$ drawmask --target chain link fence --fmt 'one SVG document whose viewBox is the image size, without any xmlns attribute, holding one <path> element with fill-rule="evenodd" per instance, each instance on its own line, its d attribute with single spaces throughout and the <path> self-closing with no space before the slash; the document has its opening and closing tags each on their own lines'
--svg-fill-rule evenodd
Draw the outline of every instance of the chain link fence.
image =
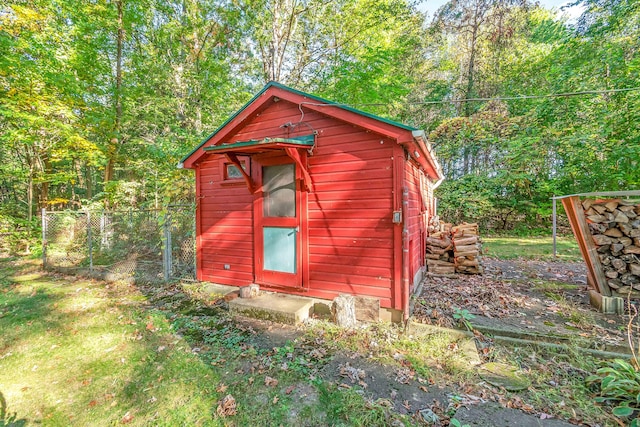
<svg viewBox="0 0 640 427">
<path fill-rule="evenodd" d="M 152 281 L 164 281 L 180 279 L 195 280 L 195 208 L 191 206 L 171 206 L 166 211 L 154 210 L 108 211 L 42 211 L 43 264 L 45 269 L 64 271 L 71 270 L 87 270 L 91 273 L 97 273 L 110 280 L 129 279 Z"/>
</svg>

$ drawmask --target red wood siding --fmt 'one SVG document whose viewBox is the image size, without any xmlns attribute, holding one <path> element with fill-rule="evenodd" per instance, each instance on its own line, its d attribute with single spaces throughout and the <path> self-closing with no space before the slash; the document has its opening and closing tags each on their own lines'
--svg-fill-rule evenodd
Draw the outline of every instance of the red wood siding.
<svg viewBox="0 0 640 427">
<path fill-rule="evenodd" d="M 229 184 L 223 182 L 222 167 L 219 156 L 210 156 L 208 160 L 199 164 L 198 184 L 199 184 L 198 212 L 200 244 L 200 263 L 198 269 L 201 275 L 200 279 L 229 285 L 240 286 L 252 283 L 254 278 L 253 269 L 253 257 L 252 212 L 253 198 L 244 182 Z"/>
<path fill-rule="evenodd" d="M 318 291 L 330 299 L 341 293 L 348 293 L 379 298 L 383 307 L 390 307 L 392 303 L 393 269 L 392 179 L 393 171 L 393 142 L 346 123 L 335 120 L 323 119 L 313 156 L 309 158 L 309 167 L 315 191 L 309 195 L 308 215 L 309 231 L 309 288 L 311 292 Z"/>
<path fill-rule="evenodd" d="M 409 206 L 408 218 L 409 240 L 410 244 L 409 251 L 409 269 L 410 275 L 409 280 L 410 286 L 414 286 L 414 279 L 421 269 L 425 264 L 425 242 L 427 223 L 427 212 L 428 202 L 424 178 L 424 172 L 420 170 L 418 166 L 410 160 L 405 163 L 405 185 L 409 191 Z"/>
</svg>

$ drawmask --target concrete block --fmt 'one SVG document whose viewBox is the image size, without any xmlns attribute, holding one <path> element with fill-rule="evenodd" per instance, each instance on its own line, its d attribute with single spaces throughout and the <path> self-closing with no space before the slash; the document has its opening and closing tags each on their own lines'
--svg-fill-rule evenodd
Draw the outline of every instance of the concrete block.
<svg viewBox="0 0 640 427">
<path fill-rule="evenodd" d="M 589 296 L 591 305 L 597 309 L 601 312 L 607 314 L 620 314 L 620 315 L 624 313 L 624 299 L 620 297 L 612 297 L 604 296 L 594 290 L 589 290 Z"/>
<path fill-rule="evenodd" d="M 332 317 L 331 307 L 332 301 L 319 299 L 313 299 L 313 306 L 312 311 L 315 316 L 328 319 Z"/>
<path fill-rule="evenodd" d="M 308 298 L 292 296 L 284 294 L 268 293 L 263 294 L 256 298 L 239 298 L 229 302 L 229 309 L 231 313 L 259 319 L 269 320 L 281 323 L 292 324 L 300 323 L 307 319 L 313 308 L 313 301 Z"/>
<path fill-rule="evenodd" d="M 381 308 L 379 314 L 379 320 L 394 323 L 401 323 L 403 320 L 403 312 L 399 310 L 388 308 Z"/>
<path fill-rule="evenodd" d="M 260 292 L 260 290 L 259 285 L 255 284 L 251 284 L 247 286 L 245 286 L 240 288 L 240 298 L 255 298 L 259 296 Z"/>
<path fill-rule="evenodd" d="M 213 295 L 218 295 L 222 296 L 238 290 L 238 287 L 218 284 L 216 283 L 203 283 L 202 290 L 207 293 Z"/>
<path fill-rule="evenodd" d="M 355 303 L 355 312 L 356 320 L 360 321 L 371 322 L 377 322 L 380 318 L 380 303 L 378 299 L 366 297 L 356 296 L 354 297 Z"/>
</svg>

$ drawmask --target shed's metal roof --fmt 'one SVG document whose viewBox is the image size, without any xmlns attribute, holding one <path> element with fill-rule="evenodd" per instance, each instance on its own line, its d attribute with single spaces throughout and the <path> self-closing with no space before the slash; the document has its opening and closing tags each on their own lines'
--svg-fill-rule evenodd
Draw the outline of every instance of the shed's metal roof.
<svg viewBox="0 0 640 427">
<path fill-rule="evenodd" d="M 307 148 L 313 147 L 315 142 L 315 135 L 312 134 L 290 138 L 266 138 L 259 140 L 244 141 L 205 147 L 202 149 L 208 152 L 238 152 L 249 151 L 253 149 L 270 148 L 278 148 L 283 146 L 287 146 Z"/>
</svg>

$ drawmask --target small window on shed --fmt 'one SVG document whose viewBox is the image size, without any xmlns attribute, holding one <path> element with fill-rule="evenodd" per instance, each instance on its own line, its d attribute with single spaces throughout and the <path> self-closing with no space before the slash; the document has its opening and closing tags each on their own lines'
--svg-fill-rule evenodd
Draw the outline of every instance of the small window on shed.
<svg viewBox="0 0 640 427">
<path fill-rule="evenodd" d="M 224 181 L 233 181 L 242 180 L 243 176 L 237 166 L 228 162 L 224 162 Z M 248 163 L 247 159 L 239 159 L 240 163 L 245 172 L 249 173 L 248 167 Z"/>
</svg>

